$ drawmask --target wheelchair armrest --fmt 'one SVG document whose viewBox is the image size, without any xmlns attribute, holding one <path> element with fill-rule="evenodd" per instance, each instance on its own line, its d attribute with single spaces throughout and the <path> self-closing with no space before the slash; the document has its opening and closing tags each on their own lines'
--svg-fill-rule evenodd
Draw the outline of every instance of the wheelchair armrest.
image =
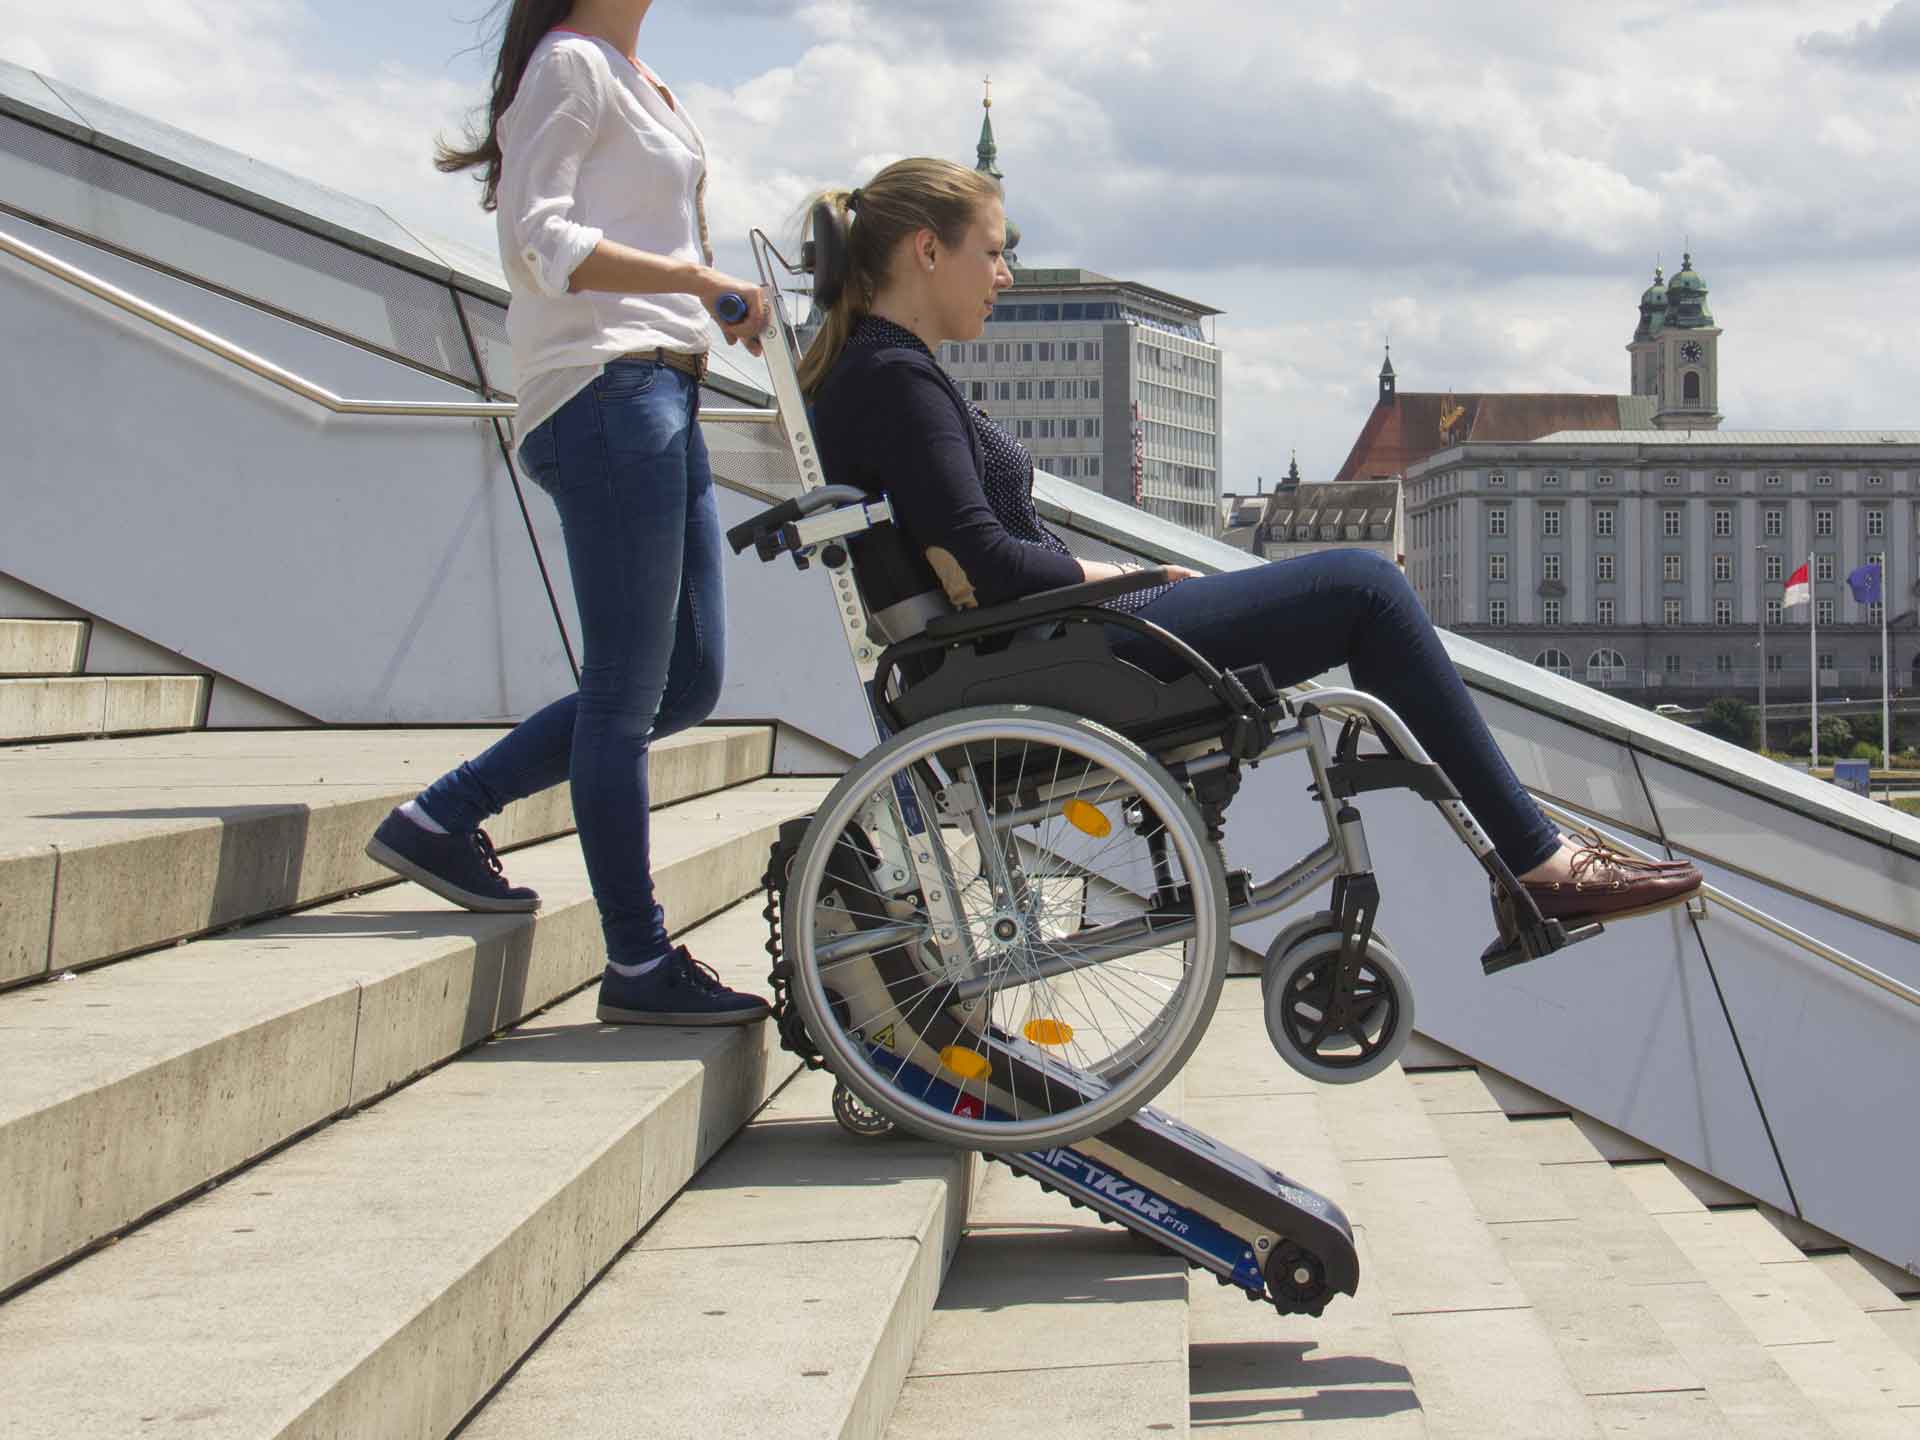
<svg viewBox="0 0 1920 1440">
<path fill-rule="evenodd" d="M 857 487 L 842 485 L 826 485 L 782 502 L 729 529 L 726 538 L 735 554 L 743 553 L 749 546 L 757 547 L 762 560 L 770 560 L 787 548 L 780 537 L 787 526 L 826 509 L 865 504 L 873 498 Z"/>
<path fill-rule="evenodd" d="M 1001 605 L 965 610 L 931 620 L 923 632 L 926 638 L 938 641 L 954 640 L 1000 629 L 1022 627 L 1061 612 L 1092 605 L 1149 587 L 1170 583 L 1173 577 L 1165 567 L 1132 571 L 1100 580 L 1038 592 Z"/>
</svg>

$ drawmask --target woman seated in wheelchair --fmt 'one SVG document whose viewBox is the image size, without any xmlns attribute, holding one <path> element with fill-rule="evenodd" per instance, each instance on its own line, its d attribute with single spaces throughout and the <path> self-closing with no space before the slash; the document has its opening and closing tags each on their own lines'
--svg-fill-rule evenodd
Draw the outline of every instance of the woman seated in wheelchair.
<svg viewBox="0 0 1920 1440">
<path fill-rule="evenodd" d="M 1115 576 L 1119 566 L 1077 559 L 1041 522 L 1032 501 L 1033 459 L 1009 433 L 966 399 L 934 357 L 940 344 L 978 339 L 1000 292 L 1011 286 L 1001 192 L 992 178 L 945 160 L 909 159 L 890 165 L 859 189 L 824 195 L 846 220 L 848 276 L 800 370 L 828 479 L 889 497 L 896 523 L 923 555 L 957 608 L 1003 603 L 1036 592 Z M 1292 685 L 1344 664 L 1354 684 L 1394 709 L 1446 775 L 1546 918 L 1570 923 L 1620 918 L 1683 903 L 1702 883 L 1693 866 L 1627 856 L 1594 838 L 1563 835 L 1533 803 L 1496 745 L 1399 567 L 1376 552 L 1340 549 L 1209 577 L 1174 566 L 1174 581 L 1107 602 L 1171 632 L 1222 669 L 1263 664 L 1276 685 Z M 1115 653 L 1152 669 L 1157 658 L 1142 637 L 1115 629 Z"/>
</svg>

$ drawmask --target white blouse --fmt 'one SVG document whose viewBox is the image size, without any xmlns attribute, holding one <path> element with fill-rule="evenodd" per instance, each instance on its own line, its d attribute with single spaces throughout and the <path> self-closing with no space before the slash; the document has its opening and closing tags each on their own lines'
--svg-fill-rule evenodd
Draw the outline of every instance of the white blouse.
<svg viewBox="0 0 1920 1440">
<path fill-rule="evenodd" d="M 632 61 L 601 39 L 554 30 L 535 46 L 513 103 L 499 121 L 498 136 L 502 154 L 497 220 L 501 259 L 512 292 L 507 322 L 517 373 L 517 435 L 523 438 L 600 375 L 608 361 L 632 350 L 704 351 L 709 346 L 709 317 L 699 298 L 685 294 L 568 293 L 569 277 L 603 238 L 658 255 L 710 264 L 703 215 L 706 156 L 703 138 L 682 107 L 671 105 Z"/>
</svg>

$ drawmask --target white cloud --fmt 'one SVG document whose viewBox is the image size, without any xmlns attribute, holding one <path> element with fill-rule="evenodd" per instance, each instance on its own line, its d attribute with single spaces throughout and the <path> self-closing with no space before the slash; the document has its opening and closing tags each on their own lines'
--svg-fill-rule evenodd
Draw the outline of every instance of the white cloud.
<svg viewBox="0 0 1920 1440">
<path fill-rule="evenodd" d="M 782 227 L 815 188 L 858 181 L 903 153 L 972 154 L 982 76 L 994 76 L 995 126 L 1028 264 L 1083 264 L 1224 307 L 1228 483 L 1279 475 L 1294 444 L 1310 478 L 1334 473 L 1372 403 L 1382 338 L 1390 328 L 1402 389 L 1624 390 L 1627 341 L 1656 252 L 1672 267 L 1689 236 L 1722 325 L 1723 409 L 1740 426 L 1915 422 L 1883 319 L 1920 307 L 1910 263 L 1920 192 L 1887 183 L 1889 158 L 1920 150 L 1920 99 L 1895 68 L 1920 0 L 1885 8 L 1855 0 L 1625 0 L 1613 6 L 1540 6 L 1536 0 L 1483 0 L 1411 14 L 1403 0 L 1247 7 L 1234 0 L 973 0 L 713 0 L 696 20 L 662 13 L 656 24 L 753 26 L 775 19 L 803 40 L 777 65 L 743 77 L 725 44 L 683 50 L 674 79 L 708 134 L 715 161 L 710 205 L 724 264 L 744 266 L 746 229 Z M 439 53 L 327 65 L 310 59 L 322 12 L 316 0 L 121 0 L 72 25 L 70 0 L 0 0 L 0 53 L 288 169 L 382 203 L 402 219 L 487 247 L 493 240 L 468 183 L 432 172 L 428 143 L 482 97 L 450 81 Z"/>
<path fill-rule="evenodd" d="M 0 56 L 285 170 L 371 201 L 440 234 L 492 248 L 491 224 L 479 213 L 471 186 L 437 174 L 430 162 L 434 135 L 457 129 L 478 97 L 461 89 L 440 70 L 378 57 L 351 71 L 317 67 L 306 56 L 320 20 L 306 0 L 249 0 L 216 6 L 165 0 L 126 0 L 92 9 L 84 26 L 74 23 L 71 0 L 0 0 Z"/>
</svg>

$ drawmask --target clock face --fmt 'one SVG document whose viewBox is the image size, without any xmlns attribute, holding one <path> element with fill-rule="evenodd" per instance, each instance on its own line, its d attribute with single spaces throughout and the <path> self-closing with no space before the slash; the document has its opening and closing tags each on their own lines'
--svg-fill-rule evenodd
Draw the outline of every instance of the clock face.
<svg viewBox="0 0 1920 1440">
<path fill-rule="evenodd" d="M 1690 363 L 1698 362 L 1702 358 L 1703 350 L 1698 342 L 1690 340 L 1682 344 L 1680 352 L 1683 359 Z"/>
</svg>

